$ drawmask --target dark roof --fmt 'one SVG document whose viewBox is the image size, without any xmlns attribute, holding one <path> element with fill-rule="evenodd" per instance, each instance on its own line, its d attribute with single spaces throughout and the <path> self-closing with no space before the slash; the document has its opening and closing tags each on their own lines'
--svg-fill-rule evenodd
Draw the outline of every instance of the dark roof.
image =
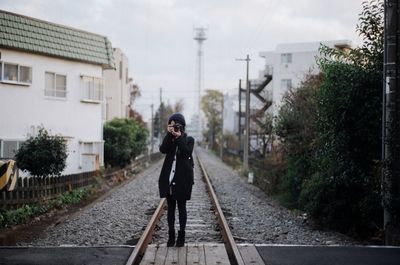
<svg viewBox="0 0 400 265">
<path fill-rule="evenodd" d="M 88 32 L 44 21 L 29 17 L 0 10 L 0 47 L 14 49 L 51 56 L 102 65 L 103 68 L 114 68 L 114 63 L 112 47 L 110 42 L 107 37 Z"/>
</svg>

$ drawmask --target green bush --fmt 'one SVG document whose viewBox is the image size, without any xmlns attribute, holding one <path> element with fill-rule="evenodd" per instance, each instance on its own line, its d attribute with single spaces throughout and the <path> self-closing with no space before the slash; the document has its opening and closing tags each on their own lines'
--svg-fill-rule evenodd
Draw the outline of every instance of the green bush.
<svg viewBox="0 0 400 265">
<path fill-rule="evenodd" d="M 286 173 L 281 181 L 282 197 L 286 205 L 306 210 L 317 222 L 324 226 L 360 236 L 369 236 L 382 227 L 382 215 L 380 179 L 382 98 L 383 28 L 383 1 L 378 1 L 364 2 L 357 30 L 365 40 L 361 48 L 340 50 L 326 47 L 321 48 L 318 63 L 322 73 L 322 82 L 313 89 L 303 85 L 296 91 L 286 96 L 277 121 L 276 130 L 283 143 L 287 164 Z"/>
<path fill-rule="evenodd" d="M 282 144 L 286 162 L 286 168 L 285 173 L 280 181 L 280 200 L 286 207 L 293 208 L 298 208 L 299 204 L 298 200 L 302 189 L 303 183 L 309 179 L 313 171 L 313 163 L 316 150 L 316 131 L 317 109 L 317 94 L 323 78 L 319 75 L 313 75 L 309 74 L 297 89 L 291 90 L 284 95 L 282 107 L 280 109 L 275 127 L 276 134 L 280 137 Z"/>
<path fill-rule="evenodd" d="M 73 204 L 77 204 L 88 196 L 90 188 L 82 188 L 71 191 L 64 193 L 60 195 L 56 198 L 39 204 L 28 204 L 16 209 L 0 212 L 0 227 L 4 227 L 12 225 L 21 224 L 25 223 L 32 219 L 33 217 L 47 212 L 52 209 L 67 205 Z"/>
<path fill-rule="evenodd" d="M 379 176 L 377 172 L 377 162 L 380 158 L 381 132 L 381 88 L 382 80 L 381 73 L 356 65 L 339 62 L 322 63 L 322 70 L 325 76 L 325 80 L 320 89 L 318 113 L 318 134 L 319 148 L 316 160 L 317 169 L 311 180 L 305 184 L 300 200 L 303 207 L 314 217 L 319 219 L 323 225 L 347 232 L 354 232 L 358 234 L 364 234 L 381 225 L 381 217 Z"/>
<path fill-rule="evenodd" d="M 145 150 L 147 141 L 148 131 L 143 125 L 132 119 L 122 119 L 116 118 L 104 125 L 104 141 L 105 163 L 113 167 L 118 166 L 122 168 L 130 163 L 131 161 Z"/>
<path fill-rule="evenodd" d="M 13 210 L 6 211 L 2 213 L 0 213 L 0 227 L 4 227 L 9 225 L 13 225 L 25 223 L 29 220 L 35 215 L 43 213 L 47 211 L 47 207 L 36 204 L 32 204 L 28 205 L 25 205 L 17 209 Z"/>
<path fill-rule="evenodd" d="M 65 193 L 60 195 L 58 199 L 58 204 L 60 205 L 64 205 L 75 204 L 79 202 L 83 199 L 87 197 L 89 194 L 88 189 L 86 188 L 80 188 L 82 189 L 77 189 L 70 192 Z"/>
<path fill-rule="evenodd" d="M 317 121 L 318 141 L 319 150 L 316 154 L 316 168 L 311 180 L 305 183 L 300 196 L 301 206 L 325 226 L 366 237 L 382 227 L 382 216 L 380 178 L 381 137 L 382 97 L 383 27 L 383 3 L 379 1 L 363 2 L 364 9 L 360 16 L 358 30 L 364 41 L 363 46 L 347 51 L 340 51 L 325 47 L 321 49 L 321 56 L 319 62 L 324 78 L 318 97 L 318 117 Z"/>
<path fill-rule="evenodd" d="M 50 136 L 46 129 L 41 128 L 37 136 L 28 138 L 18 150 L 16 154 L 16 158 L 17 164 L 20 169 L 26 169 L 34 176 L 60 175 L 66 165 L 67 154 L 66 149 L 67 149 L 65 140 L 60 136 Z"/>
</svg>

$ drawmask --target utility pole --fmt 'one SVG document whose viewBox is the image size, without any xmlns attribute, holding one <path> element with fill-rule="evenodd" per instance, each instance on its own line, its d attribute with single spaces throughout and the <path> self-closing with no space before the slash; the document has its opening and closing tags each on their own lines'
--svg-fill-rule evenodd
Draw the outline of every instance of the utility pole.
<svg viewBox="0 0 400 265">
<path fill-rule="evenodd" d="M 163 118 L 164 113 L 164 109 L 162 97 L 162 89 L 160 86 L 160 104 L 159 121 L 159 144 L 161 145 L 163 137 L 163 133 L 165 129 L 163 127 L 163 122 L 164 116 Z"/>
<path fill-rule="evenodd" d="M 220 157 L 222 160 L 223 156 L 223 148 L 224 140 L 223 136 L 224 130 L 223 128 L 224 124 L 223 122 L 224 118 L 224 97 L 222 97 L 221 104 L 221 129 L 220 146 Z"/>
<path fill-rule="evenodd" d="M 151 137 L 150 139 L 151 143 L 150 156 L 150 158 L 153 153 L 154 147 L 154 124 L 155 126 L 154 121 L 154 106 L 155 105 L 151 104 L 151 130 L 150 137 Z"/>
<path fill-rule="evenodd" d="M 197 124 L 197 134 L 198 132 L 197 138 L 201 140 L 201 133 L 202 129 L 201 120 L 201 98 L 202 80 L 203 76 L 202 75 L 202 61 L 203 55 L 202 48 L 202 44 L 206 39 L 207 41 L 206 32 L 207 28 L 200 27 L 198 28 L 194 28 L 194 30 L 196 34 L 194 38 L 193 38 L 198 44 L 197 58 L 198 62 L 197 69 L 198 67 L 197 82 L 198 97 L 197 108 L 197 115 L 198 119 Z"/>
<path fill-rule="evenodd" d="M 162 98 L 162 88 L 161 86 L 159 90 L 160 92 L 160 105 L 161 105 L 163 101 Z"/>
<path fill-rule="evenodd" d="M 250 59 L 248 54 L 245 59 L 235 59 L 238 61 L 246 61 L 246 104 L 245 109 L 246 107 L 245 120 L 245 137 L 244 146 L 243 159 L 243 163 L 244 171 L 247 171 L 248 169 L 249 146 L 250 130 L 250 96 L 249 75 L 249 63 Z"/>
<path fill-rule="evenodd" d="M 382 192 L 384 211 L 384 219 L 385 241 L 386 245 L 399 244 L 398 240 L 399 236 L 395 231 L 399 231 L 399 218 L 396 214 L 392 215 L 391 207 L 395 201 L 399 200 L 400 196 L 400 167 L 399 169 L 400 160 L 400 72 L 399 34 L 400 28 L 400 5 L 398 0 L 384 0 L 384 73 L 383 96 L 382 133 L 382 161 L 385 163 L 382 171 Z"/>
<path fill-rule="evenodd" d="M 241 79 L 239 79 L 239 90 L 238 94 L 239 98 L 239 110 L 238 127 L 238 132 L 239 150 L 239 154 L 241 153 L 242 149 L 242 140 L 241 133 L 242 135 L 241 124 L 241 116 L 242 118 L 241 105 L 242 100 L 241 98 L 242 92 L 241 83 Z"/>
</svg>

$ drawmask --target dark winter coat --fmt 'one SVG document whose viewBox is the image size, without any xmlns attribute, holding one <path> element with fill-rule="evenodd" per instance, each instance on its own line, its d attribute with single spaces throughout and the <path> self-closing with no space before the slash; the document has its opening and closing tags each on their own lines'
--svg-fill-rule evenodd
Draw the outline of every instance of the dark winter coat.
<svg viewBox="0 0 400 265">
<path fill-rule="evenodd" d="M 160 197 L 163 198 L 170 192 L 169 178 L 172 166 L 176 148 L 177 146 L 176 159 L 176 165 L 175 174 L 172 183 L 172 197 L 177 200 L 190 200 L 191 196 L 193 182 L 193 167 L 194 163 L 192 155 L 194 143 L 194 138 L 186 135 L 184 132 L 177 140 L 171 133 L 167 133 L 159 149 L 161 153 L 166 154 L 159 179 L 159 189 Z"/>
</svg>

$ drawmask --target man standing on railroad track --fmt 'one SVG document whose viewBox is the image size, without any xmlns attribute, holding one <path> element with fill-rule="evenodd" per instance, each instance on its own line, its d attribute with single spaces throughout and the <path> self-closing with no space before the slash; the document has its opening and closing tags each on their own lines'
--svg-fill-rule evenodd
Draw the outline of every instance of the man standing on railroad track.
<svg viewBox="0 0 400 265">
<path fill-rule="evenodd" d="M 166 197 L 168 209 L 167 213 L 168 227 L 168 238 L 167 247 L 171 247 L 175 245 L 175 214 L 176 204 L 178 205 L 179 219 L 179 226 L 178 237 L 176 241 L 176 247 L 180 247 L 184 246 L 185 240 L 185 230 L 187 217 L 186 206 L 186 201 L 191 199 L 193 180 L 193 169 L 194 163 L 192 155 L 194 143 L 194 138 L 185 134 L 185 120 L 183 115 L 179 113 L 174 113 L 168 120 L 167 132 L 159 149 L 161 153 L 166 154 L 159 178 L 159 190 L 161 199 Z"/>
</svg>

